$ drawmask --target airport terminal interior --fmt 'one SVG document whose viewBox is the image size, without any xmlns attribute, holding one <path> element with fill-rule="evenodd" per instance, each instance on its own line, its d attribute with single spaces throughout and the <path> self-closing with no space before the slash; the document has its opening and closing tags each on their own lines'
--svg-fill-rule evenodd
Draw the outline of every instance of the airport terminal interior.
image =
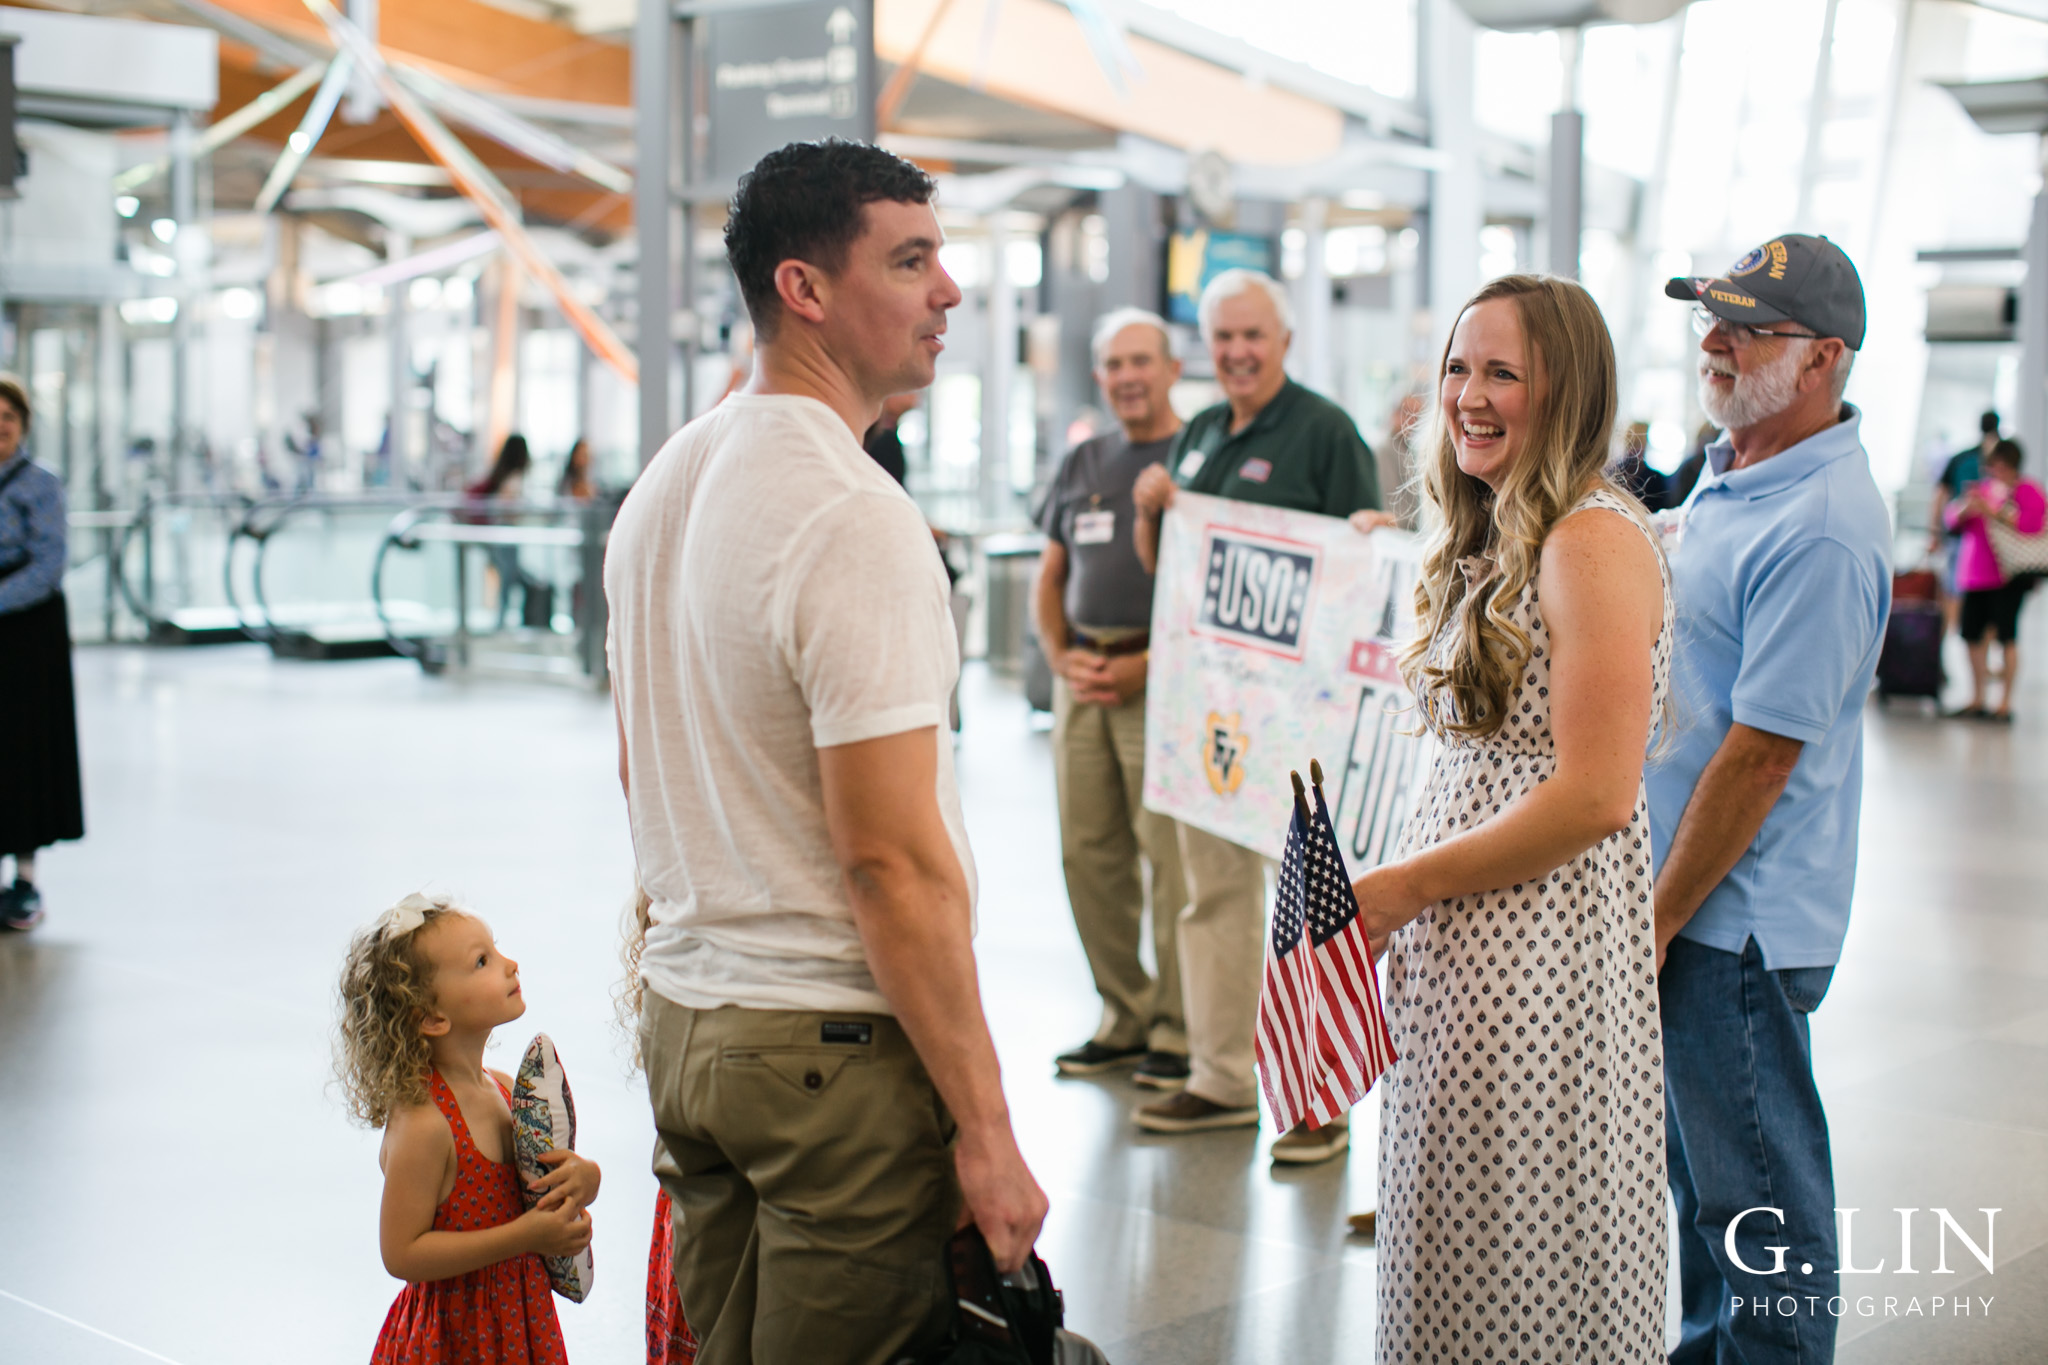
<svg viewBox="0 0 2048 1365">
<path fill-rule="evenodd" d="M 872 431 L 946 560 L 962 671 L 950 744 L 980 887 L 974 952 L 1013 1124 L 1050 1206 L 1039 1245 L 1075 1330 L 1120 1365 L 1382 1360 L 1377 1242 L 1350 1219 L 1379 1206 L 1381 1086 L 1354 1108 L 1349 1149 L 1317 1162 L 1272 1161 L 1276 1124 L 1151 1133 L 1131 1071 L 1055 1072 L 1102 1016 L 1063 873 L 1050 678 L 1031 603 L 1049 545 L 1040 514 L 1066 453 L 1120 421 L 1096 379 L 1096 321 L 1117 308 L 1156 312 L 1183 368 L 1169 401 L 1183 419 L 1230 397 L 1204 335 L 1203 290 L 1226 270 L 1262 272 L 1285 301 L 1287 374 L 1349 415 L 1391 495 L 1415 470 L 1447 337 L 1475 289 L 1516 272 L 1575 277 L 1603 312 L 1619 363 L 1614 468 L 1651 505 L 1691 481 L 1714 430 L 1698 394 L 1699 322 L 1665 281 L 1723 279 L 1750 249 L 1795 233 L 1827 237 L 1857 268 L 1869 321 L 1846 391 L 1886 514 L 1900 612 L 1934 619 L 1933 684 L 1875 689 L 1862 710 L 1862 804 L 1849 931 L 1810 1043 L 1846 1236 L 1836 1359 L 1857 1365 L 2048 1360 L 2048 663 L 2048 592 L 2024 597 L 2004 717 L 1973 714 L 1971 651 L 1933 603 L 1954 585 L 1939 500 L 1954 457 L 2017 442 L 2025 480 L 2048 468 L 2048 28 L 2044 0 L 485 0 L 36 0 L 0 15 L 0 369 L 19 376 L 24 451 L 60 487 L 84 830 L 37 852 L 41 917 L 0 932 L 0 1113 L 17 1166 L 0 1235 L 0 1364 L 362 1362 L 401 1287 L 378 1258 L 379 1134 L 350 1122 L 335 1077 L 336 981 L 350 936 L 409 891 L 448 892 L 476 910 L 521 968 L 526 1017 L 497 1031 L 486 1059 L 510 1072 L 535 1031 L 552 1036 L 574 1085 L 579 1151 L 603 1167 L 588 1297 L 554 1300 L 571 1360 L 648 1360 L 649 1233 L 657 1217 L 648 1093 L 616 1009 L 636 868 L 618 764 L 602 565 L 618 506 L 663 441 L 748 381 L 757 343 L 721 238 L 738 176 L 784 142 L 839 137 L 879 144 L 933 176 L 943 267 L 960 289 L 931 385 Z M 1680 1334 L 1675 1250 L 1665 1336 Z"/>
</svg>

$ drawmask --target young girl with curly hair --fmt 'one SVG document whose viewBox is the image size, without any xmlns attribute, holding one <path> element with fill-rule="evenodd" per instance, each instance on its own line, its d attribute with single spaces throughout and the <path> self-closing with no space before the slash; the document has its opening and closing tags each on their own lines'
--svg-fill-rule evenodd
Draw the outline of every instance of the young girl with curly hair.
<svg viewBox="0 0 2048 1365">
<path fill-rule="evenodd" d="M 566 1365 L 566 1354 L 541 1256 L 574 1256 L 589 1244 L 592 1224 L 584 1208 L 597 1196 L 601 1175 L 597 1165 L 567 1150 L 541 1156 L 553 1169 L 535 1185 L 542 1198 L 526 1211 L 514 1165 L 509 1078 L 483 1067 L 483 1051 L 492 1030 L 525 1014 L 516 962 L 501 953 L 486 925 L 447 899 L 409 895 L 352 940 L 340 982 L 341 1020 L 336 1066 L 354 1118 L 386 1132 L 379 1159 L 386 1178 L 379 1226 L 383 1263 L 406 1287 L 390 1310 L 372 1355 L 372 1365 Z"/>
</svg>

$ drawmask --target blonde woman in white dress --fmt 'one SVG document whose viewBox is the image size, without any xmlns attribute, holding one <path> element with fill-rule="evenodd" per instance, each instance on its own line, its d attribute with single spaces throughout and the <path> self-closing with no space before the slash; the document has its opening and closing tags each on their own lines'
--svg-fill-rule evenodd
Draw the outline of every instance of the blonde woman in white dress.
<svg viewBox="0 0 2048 1365">
<path fill-rule="evenodd" d="M 1423 721 L 1443 744 L 1396 857 L 1355 883 L 1368 930 L 1388 948 L 1385 1006 L 1397 1056 L 1383 1095 L 1378 1237 L 1380 1361 L 1662 1362 L 1667 1264 L 1663 1086 L 1643 764 L 1654 724 L 1665 706 L 1672 622 L 1662 551 L 1640 505 L 1604 478 L 1617 400 L 1613 346 L 1598 307 L 1576 282 L 1513 275 L 1487 284 L 1464 309 L 1444 353 L 1435 446 L 1421 455 L 1423 489 L 1441 517 L 1416 593 L 1422 633 L 1403 663 Z"/>
</svg>

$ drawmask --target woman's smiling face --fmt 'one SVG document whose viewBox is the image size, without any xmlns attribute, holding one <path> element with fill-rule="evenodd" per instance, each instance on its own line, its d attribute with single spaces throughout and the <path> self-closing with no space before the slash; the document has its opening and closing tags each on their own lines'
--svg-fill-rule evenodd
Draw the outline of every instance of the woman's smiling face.
<svg viewBox="0 0 2048 1365">
<path fill-rule="evenodd" d="M 1497 489 L 1526 442 L 1534 407 L 1534 380 L 1528 346 L 1518 307 L 1511 298 L 1490 299 L 1465 311 L 1455 328 L 1440 385 L 1441 418 L 1454 443 L 1460 470 Z"/>
</svg>

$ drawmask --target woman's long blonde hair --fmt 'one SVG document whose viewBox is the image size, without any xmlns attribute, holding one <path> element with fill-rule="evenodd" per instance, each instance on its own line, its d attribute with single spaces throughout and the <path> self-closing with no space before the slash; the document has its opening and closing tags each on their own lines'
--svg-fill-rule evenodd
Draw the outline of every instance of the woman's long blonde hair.
<svg viewBox="0 0 2048 1365">
<path fill-rule="evenodd" d="M 1416 589 L 1418 636 L 1401 657 L 1402 672 L 1432 728 L 1479 738 L 1493 735 L 1505 722 L 1520 675 L 1532 653 L 1532 641 L 1510 616 L 1525 588 L 1536 579 L 1545 538 L 1591 489 L 1604 483 L 1617 407 L 1616 362 L 1611 338 L 1598 306 L 1583 287 L 1565 278 L 1512 274 L 1492 281 L 1472 296 L 1458 317 L 1491 300 L 1513 300 L 1528 347 L 1531 421 L 1524 444 L 1497 491 L 1459 468 L 1453 432 L 1439 413 L 1430 453 L 1418 461 L 1421 491 L 1441 516 L 1441 527 L 1427 545 Z M 1451 349 L 1448 339 L 1437 376 L 1441 385 Z M 1435 658 L 1437 641 L 1452 640 L 1450 650 Z M 1633 499 L 1622 493 L 1623 506 L 1637 508 Z"/>
</svg>

